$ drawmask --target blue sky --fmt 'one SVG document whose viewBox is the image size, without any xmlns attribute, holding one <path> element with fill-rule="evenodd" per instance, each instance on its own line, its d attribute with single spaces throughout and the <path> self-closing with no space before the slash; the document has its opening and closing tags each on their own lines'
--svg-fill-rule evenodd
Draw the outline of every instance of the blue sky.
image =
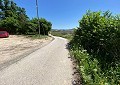
<svg viewBox="0 0 120 85">
<path fill-rule="evenodd" d="M 49 21 L 51 21 L 53 25 L 53 29 L 70 29 L 78 26 L 78 22 L 86 12 L 86 10 L 97 11 L 105 11 L 109 10 L 114 14 L 120 14 L 120 0 L 38 0 L 39 10 L 39 17 L 41 17 L 45 18 Z M 14 0 L 17 4 L 17 5 L 26 9 L 26 11 L 27 15 L 31 18 L 36 17 L 36 8 L 35 3 L 36 5 L 35 1 L 37 0 Z"/>
</svg>

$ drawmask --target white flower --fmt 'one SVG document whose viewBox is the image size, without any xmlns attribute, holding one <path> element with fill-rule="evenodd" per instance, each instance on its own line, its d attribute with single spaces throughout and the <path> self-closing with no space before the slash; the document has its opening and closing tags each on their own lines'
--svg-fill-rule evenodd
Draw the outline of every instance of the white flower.
<svg viewBox="0 0 120 85">
<path fill-rule="evenodd" d="M 81 51 L 86 52 L 88 50 L 83 50 Z"/>
<path fill-rule="evenodd" d="M 96 72 L 97 72 L 97 69 L 92 69 Z"/>
<path fill-rule="evenodd" d="M 107 83 L 105 83 L 105 85 L 110 85 Z"/>
</svg>

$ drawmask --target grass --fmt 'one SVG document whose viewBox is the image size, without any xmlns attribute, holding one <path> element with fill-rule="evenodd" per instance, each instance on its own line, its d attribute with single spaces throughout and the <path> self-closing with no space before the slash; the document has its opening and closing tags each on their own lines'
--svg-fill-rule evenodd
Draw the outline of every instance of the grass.
<svg viewBox="0 0 120 85">
<path fill-rule="evenodd" d="M 35 39 L 41 39 L 48 38 L 48 36 L 46 35 L 42 35 L 36 34 L 34 35 L 24 35 L 28 38 Z"/>
<path fill-rule="evenodd" d="M 52 30 L 51 33 L 53 36 L 57 36 L 65 38 L 69 40 L 71 40 L 73 36 L 73 30 Z"/>
</svg>

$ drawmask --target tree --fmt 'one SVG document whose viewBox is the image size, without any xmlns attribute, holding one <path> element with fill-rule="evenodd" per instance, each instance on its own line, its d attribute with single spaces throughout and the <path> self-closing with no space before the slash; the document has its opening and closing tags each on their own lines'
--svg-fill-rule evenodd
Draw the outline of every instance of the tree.
<svg viewBox="0 0 120 85">
<path fill-rule="evenodd" d="M 27 34 L 31 32 L 33 33 L 37 33 L 38 31 L 38 20 L 37 18 L 33 18 L 31 21 L 29 18 L 26 14 L 26 13 L 25 9 L 18 6 L 17 5 L 17 4 L 12 1 L 8 0 L 0 0 L 0 27 L 6 28 L 7 31 L 9 31 L 9 33 L 16 34 Z M 40 30 L 42 35 L 43 34 L 48 35 L 48 32 L 51 30 L 52 24 L 45 19 L 44 18 L 40 18 L 42 19 L 39 19 L 41 28 Z"/>
<path fill-rule="evenodd" d="M 0 14 L 0 18 L 2 21 L 1 22 L 1 26 L 5 28 L 11 33 L 13 34 L 13 31 L 15 35 L 17 33 L 23 34 L 27 33 L 26 32 L 25 28 L 27 28 L 26 25 L 28 21 L 28 18 L 26 14 L 25 9 L 17 6 L 16 3 L 12 2 L 14 1 L 6 0 L 1 0 L 0 2 L 1 6 L 0 7 L 1 9 Z M 12 22 L 17 22 L 15 23 Z M 17 23 L 17 27 L 16 24 Z M 12 30 L 13 29 L 15 30 Z"/>
<path fill-rule="evenodd" d="M 0 22 L 0 26 L 5 28 L 7 32 L 8 31 L 10 34 L 14 34 L 17 33 L 19 26 L 18 28 L 19 25 L 18 20 L 17 20 L 12 17 L 8 17 Z"/>
<path fill-rule="evenodd" d="M 41 18 L 40 20 L 39 18 L 40 26 L 40 34 L 44 35 L 48 35 L 48 32 L 51 30 L 52 26 L 51 22 L 50 22 L 43 18 Z M 39 31 L 38 24 L 38 19 L 36 18 L 34 18 L 30 21 L 36 25 L 34 25 L 36 29 L 36 33 L 37 32 Z"/>
</svg>

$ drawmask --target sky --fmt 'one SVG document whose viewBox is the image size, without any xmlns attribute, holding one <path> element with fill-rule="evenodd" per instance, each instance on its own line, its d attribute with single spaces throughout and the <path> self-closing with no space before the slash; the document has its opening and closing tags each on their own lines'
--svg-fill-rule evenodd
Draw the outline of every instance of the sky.
<svg viewBox="0 0 120 85">
<path fill-rule="evenodd" d="M 52 28 L 55 29 L 71 29 L 79 26 L 79 23 L 78 22 L 86 12 L 87 10 L 96 11 L 105 11 L 109 10 L 114 14 L 120 14 L 120 0 L 38 0 L 39 13 L 39 17 L 42 18 L 44 18 L 51 22 L 52 22 Z M 29 18 L 31 19 L 37 16 L 36 13 L 36 0 L 13 0 L 17 5 L 26 9 L 26 12 Z"/>
</svg>

